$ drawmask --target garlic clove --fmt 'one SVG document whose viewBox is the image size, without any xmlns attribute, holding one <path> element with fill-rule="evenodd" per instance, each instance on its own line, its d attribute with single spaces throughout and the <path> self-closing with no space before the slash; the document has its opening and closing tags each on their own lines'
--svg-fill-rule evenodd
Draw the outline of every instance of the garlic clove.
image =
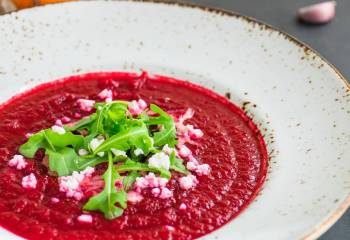
<svg viewBox="0 0 350 240">
<path fill-rule="evenodd" d="M 336 7 L 336 2 L 334 1 L 326 1 L 328 2 L 324 2 L 308 6 L 301 8 L 298 10 L 298 14 L 299 18 L 305 22 L 315 24 L 321 24 L 329 22 L 335 17 Z"/>
</svg>

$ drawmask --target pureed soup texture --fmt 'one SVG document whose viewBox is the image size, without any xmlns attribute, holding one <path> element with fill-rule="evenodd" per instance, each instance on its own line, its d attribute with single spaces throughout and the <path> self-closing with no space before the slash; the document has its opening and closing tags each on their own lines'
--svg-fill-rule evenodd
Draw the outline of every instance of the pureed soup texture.
<svg viewBox="0 0 350 240">
<path fill-rule="evenodd" d="M 254 198 L 264 182 L 267 168 L 267 152 L 262 136 L 252 121 L 237 107 L 224 98 L 200 86 L 166 77 L 150 76 L 145 72 L 140 75 L 129 73 L 96 73 L 72 77 L 42 85 L 12 99 L 0 107 L 0 225 L 21 237 L 33 239 L 193 239 L 204 235 L 220 227 L 239 214 Z"/>
</svg>

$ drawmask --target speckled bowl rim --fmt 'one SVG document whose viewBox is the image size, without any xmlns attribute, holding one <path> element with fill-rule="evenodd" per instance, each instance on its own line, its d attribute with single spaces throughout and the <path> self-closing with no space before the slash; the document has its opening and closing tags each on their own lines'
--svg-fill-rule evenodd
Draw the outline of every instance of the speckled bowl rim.
<svg viewBox="0 0 350 240">
<path fill-rule="evenodd" d="M 209 7 L 194 3 L 190 3 L 172 0 L 107 0 L 105 1 L 138 2 L 159 4 L 163 4 L 185 8 L 190 8 L 202 10 L 204 12 L 209 12 L 224 16 L 232 17 L 238 19 L 244 20 L 251 25 L 257 25 L 263 30 L 268 30 L 273 31 L 281 35 L 288 41 L 289 41 L 305 52 L 311 52 L 318 56 L 322 61 L 333 69 L 335 73 L 344 84 L 347 89 L 350 90 L 350 84 L 344 75 L 331 63 L 326 59 L 318 52 L 312 48 L 307 44 L 295 37 L 269 24 L 251 17 L 233 11 L 220 8 L 213 7 Z M 298 240 L 313 240 L 317 238 L 327 231 L 345 212 L 350 206 L 350 191 L 347 197 L 335 211 L 323 222 L 318 226 L 313 229 L 307 234 Z M 46 5 L 32 7 L 31 8 L 13 11 L 3 14 L 4 15 L 10 14 L 14 12 L 30 11 L 34 8 L 44 8 Z M 60 5 L 65 4 L 70 2 L 63 2 L 59 3 L 53 3 L 49 5 Z M 89 1 L 92 2 L 100 2 L 98 1 Z M 72 0 L 78 2 L 80 1 Z"/>
</svg>

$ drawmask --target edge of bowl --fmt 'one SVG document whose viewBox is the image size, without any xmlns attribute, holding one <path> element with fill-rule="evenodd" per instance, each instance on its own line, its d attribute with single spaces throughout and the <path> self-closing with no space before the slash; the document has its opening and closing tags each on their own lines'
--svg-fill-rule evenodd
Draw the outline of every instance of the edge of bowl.
<svg viewBox="0 0 350 240">
<path fill-rule="evenodd" d="M 208 7 L 200 4 L 183 2 L 174 0 L 111 0 L 117 2 L 117 1 L 126 2 L 139 2 L 146 3 L 163 4 L 185 8 L 191 8 L 226 16 L 233 17 L 237 19 L 241 19 L 252 25 L 256 25 L 256 24 L 264 30 L 269 30 L 277 33 L 281 35 L 288 41 L 300 48 L 305 52 L 311 52 L 317 56 L 326 64 L 331 67 L 335 74 L 339 77 L 338 79 L 342 81 L 346 88 L 350 91 L 350 84 L 344 75 L 331 63 L 326 59 L 317 51 L 312 48 L 307 44 L 295 37 L 263 21 L 238 13 L 234 11 L 215 7 Z M 325 220 L 320 224 L 312 229 L 305 235 L 298 240 L 313 240 L 317 238 L 327 231 L 345 212 L 350 206 L 350 191 L 347 197 L 333 213 Z M 25 9 L 12 11 L 8 12 L 2 15 L 7 15 L 18 12 L 26 11 L 30 11 L 34 8 L 43 8 L 48 5 L 43 5 L 41 6 L 36 6 L 32 8 Z M 78 0 L 63 3 L 61 2 L 50 4 L 51 5 L 59 5 L 70 4 L 78 2 Z M 100 2 L 102 1 L 92 0 L 91 2 Z"/>
</svg>

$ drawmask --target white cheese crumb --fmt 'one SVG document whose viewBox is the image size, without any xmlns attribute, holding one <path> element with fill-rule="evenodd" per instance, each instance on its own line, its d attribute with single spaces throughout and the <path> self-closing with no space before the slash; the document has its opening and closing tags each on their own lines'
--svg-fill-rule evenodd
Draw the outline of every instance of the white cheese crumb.
<svg viewBox="0 0 350 240">
<path fill-rule="evenodd" d="M 79 149 L 78 152 L 79 155 L 82 156 L 88 155 L 90 153 L 85 149 Z"/>
<path fill-rule="evenodd" d="M 14 155 L 14 156 L 9 162 L 9 166 L 14 167 L 16 167 L 17 170 L 21 170 L 25 168 L 26 167 L 28 163 L 27 163 L 22 155 Z"/>
<path fill-rule="evenodd" d="M 187 205 L 185 203 L 181 203 L 179 207 L 180 210 L 186 210 L 187 209 Z"/>
<path fill-rule="evenodd" d="M 102 157 L 106 154 L 104 152 L 100 152 L 96 154 L 100 157 Z"/>
<path fill-rule="evenodd" d="M 195 140 L 200 138 L 203 137 L 204 133 L 203 134 L 202 130 L 193 128 L 193 126 L 191 125 L 187 125 L 189 126 L 188 129 L 188 134 L 190 137 L 190 138 Z"/>
<path fill-rule="evenodd" d="M 79 106 L 81 110 L 86 111 L 91 111 L 95 103 L 95 101 L 93 100 L 83 99 L 79 99 L 78 98 L 77 103 Z"/>
<path fill-rule="evenodd" d="M 165 144 L 162 149 L 162 151 L 166 153 L 167 155 L 171 155 L 171 154 L 174 150 L 176 154 L 176 150 L 173 148 L 168 146 L 170 145 L 166 144 Z"/>
<path fill-rule="evenodd" d="M 141 113 L 147 108 L 147 104 L 144 100 L 140 99 L 138 101 L 134 100 L 132 101 L 128 104 L 128 108 L 129 112 L 133 115 L 137 115 Z"/>
<path fill-rule="evenodd" d="M 66 197 L 74 198 L 77 200 L 81 200 L 83 197 L 83 193 L 80 188 L 80 184 L 84 179 L 85 177 L 89 177 L 93 174 L 95 169 L 91 167 L 87 167 L 87 168 L 79 173 L 75 171 L 69 176 L 63 176 L 58 178 L 60 192 L 64 192 L 66 195 Z"/>
<path fill-rule="evenodd" d="M 186 158 L 192 154 L 191 150 L 184 145 L 182 145 L 179 150 L 178 153 L 180 157 Z"/>
<path fill-rule="evenodd" d="M 79 218 L 77 218 L 79 222 L 84 223 L 92 223 L 93 219 L 91 215 L 87 214 L 83 214 L 79 216 L 77 217 Z"/>
<path fill-rule="evenodd" d="M 199 165 L 191 161 L 190 161 L 188 162 L 187 162 L 186 166 L 188 170 L 193 171 L 195 171 L 197 169 L 197 165 Z"/>
<path fill-rule="evenodd" d="M 156 188 L 158 187 L 154 188 L 151 190 L 151 192 L 154 197 L 158 197 L 161 191 L 160 188 Z"/>
<path fill-rule="evenodd" d="M 141 192 L 144 189 L 151 188 L 166 187 L 167 183 L 168 183 L 168 179 L 160 177 L 155 176 L 155 174 L 151 172 L 149 174 L 144 177 L 137 177 L 135 183 L 134 182 L 134 187 L 137 192 Z"/>
<path fill-rule="evenodd" d="M 92 139 L 89 145 L 90 145 L 91 150 L 95 151 L 94 150 L 96 149 L 105 141 L 104 138 L 96 138 Z"/>
<path fill-rule="evenodd" d="M 161 188 L 161 192 L 159 196 L 160 199 L 164 199 L 171 198 L 173 195 L 172 191 L 166 187 L 162 187 L 164 188 Z"/>
<path fill-rule="evenodd" d="M 167 225 L 166 224 L 165 229 L 172 232 L 176 230 L 175 229 L 173 226 Z"/>
<path fill-rule="evenodd" d="M 136 156 L 140 156 L 140 155 L 144 154 L 143 150 L 139 148 L 137 148 L 134 152 L 134 153 Z"/>
<path fill-rule="evenodd" d="M 64 123 L 69 123 L 71 120 L 72 119 L 66 116 L 65 116 L 60 120 Z"/>
<path fill-rule="evenodd" d="M 66 132 L 64 128 L 56 125 L 55 125 L 51 127 L 52 131 L 53 131 L 61 135 L 65 134 Z"/>
<path fill-rule="evenodd" d="M 58 126 L 62 127 L 63 125 L 62 121 L 59 119 L 58 118 L 55 122 L 55 125 Z"/>
<path fill-rule="evenodd" d="M 58 203 L 60 200 L 58 198 L 54 197 L 52 197 L 51 200 L 52 203 Z"/>
<path fill-rule="evenodd" d="M 167 156 L 164 152 L 160 152 L 155 154 L 147 161 L 149 162 L 148 165 L 150 168 L 158 168 L 156 169 L 162 168 L 168 170 L 169 170 L 170 166 L 170 160 L 168 154 Z"/>
<path fill-rule="evenodd" d="M 31 174 L 26 176 L 22 178 L 22 187 L 26 188 L 27 189 L 35 189 L 37 185 L 37 180 L 34 174 L 32 172 Z"/>
<path fill-rule="evenodd" d="M 111 150 L 114 155 L 116 156 L 120 156 L 127 157 L 127 155 L 125 151 L 120 150 L 112 148 Z"/>
<path fill-rule="evenodd" d="M 180 188 L 184 190 L 188 190 L 194 187 L 198 184 L 198 182 L 197 178 L 193 175 L 189 175 L 187 176 L 181 177 L 179 180 Z"/>
<path fill-rule="evenodd" d="M 113 94 L 112 90 L 106 89 L 105 89 L 101 91 L 98 95 L 99 98 L 103 100 L 106 100 L 106 103 L 109 98 L 112 102 Z"/>
<path fill-rule="evenodd" d="M 200 164 L 202 165 L 198 165 L 195 171 L 199 176 L 205 175 L 209 175 L 209 174 L 211 170 L 210 166 L 207 164 Z"/>
<path fill-rule="evenodd" d="M 143 196 L 139 193 L 135 191 L 129 191 L 128 194 L 128 199 L 127 197 L 128 202 L 133 203 L 137 203 L 142 201 L 143 200 Z"/>
</svg>

